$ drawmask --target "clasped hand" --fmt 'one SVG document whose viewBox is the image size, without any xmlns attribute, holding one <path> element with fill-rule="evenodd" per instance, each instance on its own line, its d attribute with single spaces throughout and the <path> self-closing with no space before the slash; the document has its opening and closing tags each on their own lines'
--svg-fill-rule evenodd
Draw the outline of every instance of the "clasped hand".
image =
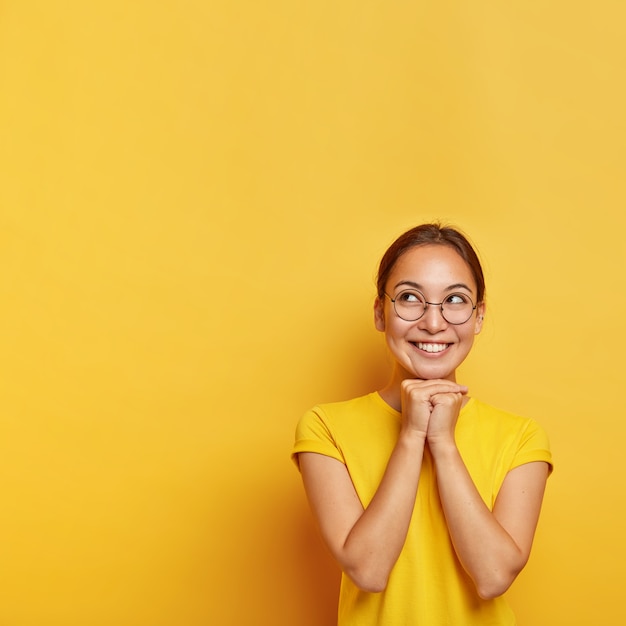
<svg viewBox="0 0 626 626">
<path fill-rule="evenodd" d="M 463 403 L 463 396 L 467 394 L 468 388 L 451 381 L 436 379 L 431 380 L 407 379 L 402 382 L 401 391 L 403 426 L 408 429 L 423 434 L 431 445 L 443 442 L 454 442 L 454 432 L 459 413 Z"/>
</svg>

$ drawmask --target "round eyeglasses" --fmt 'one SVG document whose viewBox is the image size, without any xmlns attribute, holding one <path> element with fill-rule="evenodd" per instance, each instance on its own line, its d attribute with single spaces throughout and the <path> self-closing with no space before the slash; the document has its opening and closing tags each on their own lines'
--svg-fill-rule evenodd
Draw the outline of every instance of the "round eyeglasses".
<svg viewBox="0 0 626 626">
<path fill-rule="evenodd" d="M 395 312 L 400 318 L 406 321 L 416 321 L 423 317 L 429 305 L 440 307 L 442 316 L 446 322 L 455 325 L 459 325 L 468 321 L 477 307 L 467 294 L 458 292 L 449 294 L 443 301 L 438 303 L 428 302 L 422 293 L 412 288 L 399 292 L 394 299 L 386 293 L 385 294 L 393 304 Z"/>
</svg>

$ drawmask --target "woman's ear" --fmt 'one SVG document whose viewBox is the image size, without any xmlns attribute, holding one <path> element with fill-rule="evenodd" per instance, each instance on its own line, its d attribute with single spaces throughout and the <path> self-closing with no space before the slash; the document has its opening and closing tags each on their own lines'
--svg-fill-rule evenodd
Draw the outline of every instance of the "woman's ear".
<svg viewBox="0 0 626 626">
<path fill-rule="evenodd" d="M 378 331 L 384 332 L 385 330 L 384 304 L 384 301 L 377 297 L 374 303 L 374 316 L 375 326 Z"/>
<path fill-rule="evenodd" d="M 482 302 L 477 305 L 477 314 L 475 326 L 475 331 L 474 331 L 476 335 L 480 333 L 482 329 L 484 319 L 485 311 L 485 304 L 486 303 Z"/>
</svg>

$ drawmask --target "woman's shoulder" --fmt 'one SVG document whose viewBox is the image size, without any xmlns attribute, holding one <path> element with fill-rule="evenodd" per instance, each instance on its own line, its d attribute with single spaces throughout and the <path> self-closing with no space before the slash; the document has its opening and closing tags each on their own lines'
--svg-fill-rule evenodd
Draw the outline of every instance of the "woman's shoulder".
<svg viewBox="0 0 626 626">
<path fill-rule="evenodd" d="M 339 442 L 353 441 L 355 434 L 363 434 L 372 430 L 371 425 L 375 423 L 393 423 L 393 415 L 386 419 L 385 414 L 392 410 L 376 392 L 346 400 L 316 404 L 301 416 L 296 427 L 296 442 L 294 447 L 293 454 L 309 451 L 317 452 L 343 460 L 342 453 L 337 452 L 343 445 Z"/>
<path fill-rule="evenodd" d="M 531 417 L 523 416 L 472 397 L 463 410 L 464 415 L 475 423 L 477 422 L 485 425 L 502 429 L 521 431 L 529 430 L 534 431 L 542 431 L 543 429 L 537 420 Z"/>
<path fill-rule="evenodd" d="M 524 420 L 528 419 L 507 409 L 502 408 L 491 404 L 475 397 L 472 397 L 464 408 L 469 412 L 484 417 L 495 417 L 503 419 L 520 420 Z"/>
<path fill-rule="evenodd" d="M 551 447 L 548 433 L 538 421 L 531 417 L 524 417 L 503 409 L 497 408 L 489 404 L 474 399 L 465 406 L 469 410 L 461 428 L 462 436 L 465 441 L 481 441 L 485 447 L 494 449 L 507 450 L 511 458 L 509 462 L 511 468 L 532 461 L 544 461 L 548 463 L 551 472 L 553 467 Z"/>
<path fill-rule="evenodd" d="M 320 403 L 312 407 L 309 411 L 320 415 L 335 418 L 339 418 L 353 416 L 361 416 L 366 413 L 382 411 L 385 412 L 396 413 L 392 408 L 387 405 L 377 392 L 372 392 L 367 394 L 343 400 Z"/>
</svg>

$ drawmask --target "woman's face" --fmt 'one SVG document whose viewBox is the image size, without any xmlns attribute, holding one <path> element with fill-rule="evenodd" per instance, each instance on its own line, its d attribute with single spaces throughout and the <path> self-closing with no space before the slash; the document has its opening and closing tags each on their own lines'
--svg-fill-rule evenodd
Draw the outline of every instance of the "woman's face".
<svg viewBox="0 0 626 626">
<path fill-rule="evenodd" d="M 382 300 L 377 299 L 375 305 L 375 323 L 378 330 L 384 332 L 388 346 L 396 361 L 400 378 L 439 379 L 455 380 L 456 369 L 464 360 L 472 347 L 475 335 L 481 330 L 485 304 L 480 303 L 465 323 L 456 325 L 448 323 L 442 315 L 441 306 L 428 305 L 423 316 L 415 321 L 406 321 L 397 316 L 392 301 L 402 290 L 411 289 L 420 291 L 428 302 L 440 303 L 453 293 L 466 294 L 476 303 L 476 284 L 469 266 L 455 250 L 445 245 L 423 245 L 411 249 L 400 257 L 389 276 L 386 286 L 387 297 Z"/>
</svg>

